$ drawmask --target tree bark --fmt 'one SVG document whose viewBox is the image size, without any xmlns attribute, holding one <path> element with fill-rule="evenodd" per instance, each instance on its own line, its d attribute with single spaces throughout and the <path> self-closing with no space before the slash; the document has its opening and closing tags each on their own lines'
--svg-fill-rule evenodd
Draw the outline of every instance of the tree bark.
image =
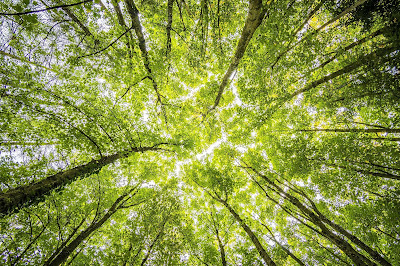
<svg viewBox="0 0 400 266">
<path fill-rule="evenodd" d="M 121 158 L 127 157 L 133 153 L 138 152 L 153 151 L 162 150 L 156 147 L 161 144 L 159 144 L 151 147 L 137 147 L 125 152 L 112 154 L 90 162 L 65 171 L 59 172 L 44 179 L 28 185 L 24 185 L 16 188 L 11 189 L 5 192 L 0 194 L 0 214 L 4 215 L 15 211 L 18 207 L 31 205 L 43 199 L 43 196 L 48 194 L 52 191 L 61 188 L 61 187 L 74 181 L 78 178 L 88 176 L 100 170 L 105 166 L 110 164 Z"/>
<path fill-rule="evenodd" d="M 161 236 L 164 230 L 165 225 L 167 222 L 169 217 L 167 217 L 163 222 L 162 224 L 159 232 L 155 238 L 152 242 L 147 251 L 146 254 L 141 263 L 141 266 L 144 266 L 149 257 L 154 246 L 157 242 L 158 240 Z"/>
<path fill-rule="evenodd" d="M 276 266 L 275 262 L 272 259 L 267 253 L 260 242 L 257 237 L 250 228 L 243 220 L 235 210 L 225 201 L 219 198 L 214 197 L 214 199 L 215 199 L 224 205 L 229 211 L 235 219 L 241 226 L 250 238 L 260 255 L 264 261 L 268 266 Z"/>
<path fill-rule="evenodd" d="M 173 16 L 173 6 L 174 0 L 168 0 L 167 7 L 167 25 L 166 29 L 167 37 L 166 52 L 166 56 L 168 59 L 168 55 L 171 51 L 171 32 Z"/>
<path fill-rule="evenodd" d="M 148 52 L 146 47 L 146 43 L 143 32 L 141 23 L 139 17 L 139 12 L 133 0 L 125 0 L 128 12 L 131 18 L 132 22 L 132 26 L 134 29 L 139 41 L 139 47 L 141 51 L 143 59 L 143 63 L 148 74 L 153 84 L 153 88 L 157 96 L 157 102 L 161 104 L 162 106 L 162 97 L 159 91 L 159 89 L 156 81 L 152 72 L 152 70 L 150 66 L 150 62 Z"/>
<path fill-rule="evenodd" d="M 134 189 L 133 189 L 118 198 L 107 212 L 101 219 L 96 222 L 92 223 L 89 227 L 84 230 L 72 241 L 61 250 L 56 256 L 51 256 L 55 258 L 51 261 L 46 261 L 43 265 L 54 266 L 59 265 L 66 261 L 71 253 L 72 254 L 79 245 L 95 231 L 101 227 L 115 212 L 117 212 L 123 203 L 122 201 L 126 199 Z"/>
<path fill-rule="evenodd" d="M 262 5 L 262 0 L 249 0 L 249 10 L 242 33 L 240 38 L 230 65 L 224 76 L 222 81 L 219 87 L 217 96 L 215 100 L 214 105 L 210 108 L 208 112 L 214 110 L 218 105 L 221 99 L 223 93 L 233 73 L 237 68 L 255 31 L 260 26 L 265 15 L 266 11 Z"/>
<path fill-rule="evenodd" d="M 258 172 L 252 167 L 247 167 L 249 168 L 260 177 L 266 181 L 270 186 L 274 188 L 279 195 L 294 205 L 305 215 L 306 215 L 308 220 L 320 228 L 324 236 L 337 246 L 338 248 L 352 260 L 354 264 L 362 266 L 369 265 L 371 266 L 376 264 L 360 253 L 355 250 L 349 243 L 331 230 L 325 225 L 332 225 L 319 216 L 319 212 L 315 212 L 306 206 L 296 197 L 286 192 L 267 177 Z M 336 230 L 333 226 L 332 229 Z"/>
</svg>

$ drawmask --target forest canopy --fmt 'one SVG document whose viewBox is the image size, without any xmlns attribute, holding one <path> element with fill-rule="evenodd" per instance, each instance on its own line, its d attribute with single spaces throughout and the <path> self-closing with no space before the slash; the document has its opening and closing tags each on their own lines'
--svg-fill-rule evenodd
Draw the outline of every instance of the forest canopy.
<svg viewBox="0 0 400 266">
<path fill-rule="evenodd" d="M 400 68 L 400 3 L 396 0 L 247 0 L 237 1 L 215 0 L 63 0 L 1 0 L 0 8 L 0 265 L 345 265 L 400 265 Z"/>
</svg>

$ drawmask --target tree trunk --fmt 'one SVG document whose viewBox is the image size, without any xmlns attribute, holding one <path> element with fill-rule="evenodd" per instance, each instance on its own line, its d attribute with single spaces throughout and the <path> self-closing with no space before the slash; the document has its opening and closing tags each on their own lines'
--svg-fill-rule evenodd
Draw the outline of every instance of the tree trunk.
<svg viewBox="0 0 400 266">
<path fill-rule="evenodd" d="M 264 261 L 268 266 L 276 266 L 275 262 L 272 259 L 267 253 L 260 242 L 257 237 L 250 228 L 243 220 L 235 210 L 225 201 L 219 198 L 214 198 L 216 199 L 224 205 L 230 212 L 236 220 L 241 226 L 250 238 L 260 255 Z"/>
<path fill-rule="evenodd" d="M 49 262 L 49 260 L 44 263 L 44 265 L 53 266 L 59 265 L 66 261 L 71 253 L 72 254 L 79 245 L 95 231 L 101 227 L 115 212 L 117 212 L 123 203 L 122 201 L 126 199 L 135 188 L 124 194 L 118 198 L 107 212 L 101 219 L 96 222 L 93 222 L 89 227 L 84 230 L 72 241 L 61 250 L 56 256 L 50 256 L 55 258 Z"/>
<path fill-rule="evenodd" d="M 325 223 L 330 224 L 325 221 L 316 213 L 300 202 L 300 200 L 292 195 L 286 192 L 267 177 L 256 171 L 254 168 L 248 167 L 267 182 L 270 186 L 274 188 L 279 195 L 294 205 L 305 215 L 306 215 L 308 220 L 314 224 L 319 227 L 324 236 L 327 238 L 339 248 L 345 254 L 352 260 L 355 265 L 365 266 L 366 265 L 376 265 L 363 255 L 355 250 L 349 243 L 336 234 L 331 230 L 327 227 Z"/>
<path fill-rule="evenodd" d="M 146 254 L 141 263 L 141 266 L 144 266 L 149 257 L 154 246 L 157 242 L 161 236 L 164 230 L 165 225 L 167 222 L 169 217 L 167 217 L 162 224 L 159 232 L 155 238 L 152 242 L 147 251 Z"/>
<path fill-rule="evenodd" d="M 319 215 L 322 219 L 323 221 L 329 225 L 338 232 L 346 237 L 350 240 L 360 248 L 369 254 L 374 260 L 378 262 L 382 265 L 388 266 L 392 265 L 387 261 L 377 252 L 367 245 L 354 235 L 350 233 L 346 230 L 337 224 L 328 219 L 318 211 Z"/>
<path fill-rule="evenodd" d="M 266 12 L 262 5 L 262 0 L 249 0 L 249 10 L 242 33 L 240 38 L 230 65 L 224 76 L 224 77 L 219 87 L 218 93 L 213 106 L 209 109 L 208 113 L 217 107 L 221 99 L 223 93 L 233 73 L 237 68 L 253 35 L 256 30 L 261 24 Z"/>
<path fill-rule="evenodd" d="M 286 102 L 292 99 L 296 96 L 300 94 L 308 91 L 314 88 L 335 78 L 344 74 L 349 73 L 370 62 L 376 61 L 377 59 L 386 55 L 398 49 L 399 48 L 393 47 L 389 47 L 387 48 L 382 48 L 371 53 L 367 55 L 359 57 L 356 61 L 324 77 L 312 82 L 308 85 L 301 89 L 296 91 L 287 97 L 284 102 Z"/>
<path fill-rule="evenodd" d="M 168 58 L 168 56 L 171 51 L 171 32 L 173 16 L 173 6 L 174 0 L 168 0 L 167 7 L 167 24 L 166 31 L 167 35 L 166 54 L 167 60 Z"/>
<path fill-rule="evenodd" d="M 227 266 L 226 257 L 225 249 L 223 244 L 220 238 L 218 229 L 217 228 L 215 229 L 218 242 L 220 253 L 222 266 Z"/>
<path fill-rule="evenodd" d="M 367 1 L 368 0 L 358 0 L 358 1 L 338 15 L 327 22 L 311 33 L 307 35 L 301 39 L 297 42 L 290 46 L 288 48 L 278 55 L 276 59 L 270 68 L 273 69 L 280 59 L 302 42 L 316 34 L 328 26 L 341 18 L 347 14 L 352 11 L 357 7 Z"/>
<path fill-rule="evenodd" d="M 134 29 L 139 41 L 139 47 L 141 51 L 144 62 L 143 63 L 153 84 L 153 88 L 157 96 L 157 102 L 161 104 L 162 104 L 162 97 L 160 93 L 159 94 L 159 89 L 155 79 L 154 78 L 151 67 L 150 66 L 150 62 L 148 52 L 146 47 L 146 43 L 143 32 L 139 17 L 139 12 L 133 0 L 125 0 L 128 12 L 131 18 L 132 22 L 132 26 Z"/>
<path fill-rule="evenodd" d="M 50 192 L 74 181 L 78 178 L 88 176 L 100 170 L 105 166 L 110 164 L 121 158 L 125 158 L 133 153 L 138 152 L 153 151 L 159 150 L 161 149 L 156 147 L 161 144 L 159 144 L 151 147 L 144 147 L 134 148 L 129 151 L 121 153 L 116 153 L 111 155 L 105 156 L 98 160 L 93 160 L 87 164 L 81 165 L 71 169 L 59 172 L 44 179 L 28 185 L 24 185 L 16 188 L 11 189 L 5 192 L 0 194 L 0 214 L 6 214 L 14 211 L 21 206 L 28 206 L 43 200 L 44 196 L 50 193 Z"/>
<path fill-rule="evenodd" d="M 260 223 L 261 225 L 265 227 L 271 236 L 270 239 L 272 240 L 282 248 L 288 255 L 300 265 L 303 266 L 305 266 L 305 264 L 296 256 L 287 248 L 278 241 L 275 237 L 272 232 L 268 227 L 268 226 L 261 222 Z"/>
<path fill-rule="evenodd" d="M 121 10 L 119 6 L 119 4 L 117 0 L 112 0 L 111 2 L 113 6 L 113 8 L 117 15 L 118 21 L 119 24 L 126 30 L 130 29 L 129 28 L 126 24 Z M 130 31 L 127 34 L 127 47 L 130 52 L 133 50 L 133 37 Z"/>
</svg>

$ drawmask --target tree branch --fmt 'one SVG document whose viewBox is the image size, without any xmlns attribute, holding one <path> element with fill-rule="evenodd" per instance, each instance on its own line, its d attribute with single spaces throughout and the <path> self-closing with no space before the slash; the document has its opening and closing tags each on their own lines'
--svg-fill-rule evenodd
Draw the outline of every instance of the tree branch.
<svg viewBox="0 0 400 266">
<path fill-rule="evenodd" d="M 24 15 L 28 14 L 41 12 L 54 9 L 63 8 L 74 6 L 82 4 L 89 2 L 93 2 L 93 0 L 86 0 L 81 2 L 70 4 L 61 5 L 57 6 L 49 7 L 44 9 L 27 11 L 23 12 L 15 13 L 0 13 L 0 15 L 7 16 L 15 16 Z"/>
</svg>

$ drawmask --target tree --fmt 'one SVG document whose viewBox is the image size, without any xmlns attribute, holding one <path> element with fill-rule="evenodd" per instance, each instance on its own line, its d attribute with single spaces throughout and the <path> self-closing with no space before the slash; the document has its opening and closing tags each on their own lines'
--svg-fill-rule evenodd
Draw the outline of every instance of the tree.
<svg viewBox="0 0 400 266">
<path fill-rule="evenodd" d="M 400 64 L 399 1 L 348 0 L 332 1 L 260 1 L 181 0 L 19 1 L 0 2 L 0 214 L 1 263 L 7 265 L 338 265 L 399 265 L 400 174 L 399 147 L 400 135 L 399 74 Z"/>
</svg>

